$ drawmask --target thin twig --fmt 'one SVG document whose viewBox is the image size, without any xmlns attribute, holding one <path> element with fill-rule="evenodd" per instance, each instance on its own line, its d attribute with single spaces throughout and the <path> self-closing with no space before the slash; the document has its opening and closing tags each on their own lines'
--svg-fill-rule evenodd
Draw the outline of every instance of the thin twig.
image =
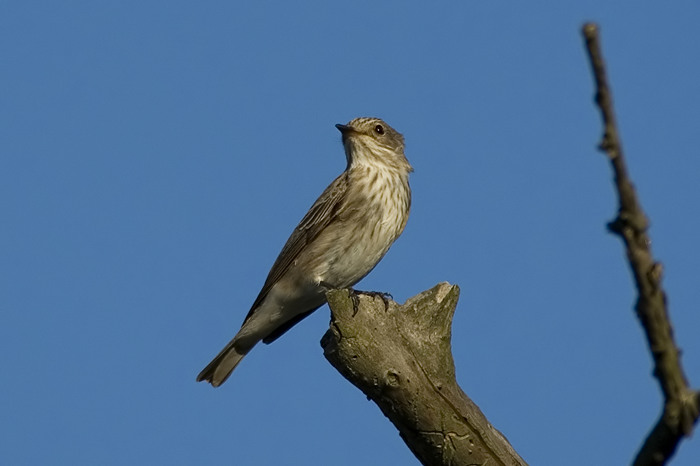
<svg viewBox="0 0 700 466">
<path fill-rule="evenodd" d="M 664 398 L 664 407 L 661 417 L 646 439 L 635 459 L 634 465 L 661 465 L 666 463 L 674 453 L 683 436 L 689 436 L 700 414 L 700 392 L 695 392 L 690 389 L 680 362 L 680 353 L 673 339 L 673 332 L 667 310 L 665 293 L 661 285 L 662 265 L 654 261 L 650 247 L 651 242 L 647 233 L 648 222 L 627 172 L 621 144 L 614 116 L 612 99 L 599 42 L 599 30 L 597 24 L 589 23 L 583 26 L 583 34 L 596 85 L 596 103 L 600 110 L 604 127 L 604 134 L 600 147 L 608 156 L 612 164 L 619 201 L 619 210 L 616 219 L 608 224 L 609 230 L 622 238 L 625 244 L 627 256 L 639 294 L 635 309 L 645 332 L 654 363 L 654 375 L 658 379 Z"/>
</svg>

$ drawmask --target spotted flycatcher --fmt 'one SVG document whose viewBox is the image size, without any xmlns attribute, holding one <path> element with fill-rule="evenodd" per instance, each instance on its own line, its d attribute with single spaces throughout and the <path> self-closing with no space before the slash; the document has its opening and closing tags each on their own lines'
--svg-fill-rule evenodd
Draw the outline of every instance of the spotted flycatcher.
<svg viewBox="0 0 700 466">
<path fill-rule="evenodd" d="M 347 161 L 346 170 L 332 182 L 316 201 L 292 233 L 275 262 L 261 290 L 237 334 L 197 377 L 197 381 L 207 381 L 216 387 L 224 383 L 241 360 L 258 342 L 271 343 L 300 321 L 326 302 L 325 291 L 351 287 L 363 278 L 376 266 L 405 227 L 410 210 L 411 196 L 408 178 L 412 168 L 404 154 L 404 137 L 383 121 L 376 118 L 357 118 L 344 125 L 335 125 L 341 133 Z"/>
</svg>

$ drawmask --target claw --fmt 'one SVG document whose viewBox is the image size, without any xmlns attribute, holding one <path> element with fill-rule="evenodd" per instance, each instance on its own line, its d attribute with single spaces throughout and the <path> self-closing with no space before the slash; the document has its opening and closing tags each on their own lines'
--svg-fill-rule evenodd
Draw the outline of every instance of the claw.
<svg viewBox="0 0 700 466">
<path fill-rule="evenodd" d="M 385 312 L 388 310 L 389 306 L 389 300 L 393 300 L 393 296 L 389 293 L 385 292 L 365 292 L 365 294 L 371 296 L 375 298 L 377 297 L 381 298 L 384 304 L 384 308 Z"/>
<path fill-rule="evenodd" d="M 357 314 L 359 305 L 359 295 L 363 295 L 370 296 L 374 298 L 380 297 L 384 304 L 384 308 L 385 312 L 389 309 L 389 301 L 393 300 L 393 296 L 389 293 L 385 292 L 369 291 L 363 291 L 355 290 L 351 288 L 350 291 L 350 296 L 353 302 L 353 317 Z"/>
</svg>

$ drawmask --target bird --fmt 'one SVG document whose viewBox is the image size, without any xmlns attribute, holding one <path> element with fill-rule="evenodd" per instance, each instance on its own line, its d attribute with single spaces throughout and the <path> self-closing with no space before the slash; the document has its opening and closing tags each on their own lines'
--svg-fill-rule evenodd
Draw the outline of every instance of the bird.
<svg viewBox="0 0 700 466">
<path fill-rule="evenodd" d="M 260 291 L 237 334 L 197 376 L 197 382 L 206 381 L 216 388 L 224 383 L 245 356 L 261 341 L 266 344 L 272 343 L 303 319 L 327 302 L 325 294 L 329 289 L 349 289 L 363 278 L 376 266 L 405 228 L 411 207 L 411 190 L 409 184 L 409 175 L 413 170 L 404 153 L 404 137 L 380 118 L 361 117 L 335 126 L 340 132 L 347 163 L 346 168 L 322 193 L 293 231 L 273 265 Z"/>
</svg>

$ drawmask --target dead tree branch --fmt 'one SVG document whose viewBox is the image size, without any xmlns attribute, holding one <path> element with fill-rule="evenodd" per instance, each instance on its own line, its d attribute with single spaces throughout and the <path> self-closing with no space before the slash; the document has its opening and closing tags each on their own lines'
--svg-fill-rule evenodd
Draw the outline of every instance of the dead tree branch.
<svg viewBox="0 0 700 466">
<path fill-rule="evenodd" d="M 624 242 L 630 267 L 639 293 L 635 309 L 644 330 L 654 362 L 654 375 L 658 379 L 664 398 L 663 412 L 635 458 L 634 465 L 663 465 L 673 455 L 682 437 L 690 435 L 700 413 L 700 393 L 690 389 L 680 361 L 680 352 L 674 341 L 672 328 L 666 305 L 665 293 L 661 285 L 662 265 L 654 260 L 651 252 L 647 218 L 639 202 L 634 188 L 628 174 L 614 114 L 611 92 L 607 79 L 605 66 L 600 47 L 599 31 L 596 24 L 590 23 L 583 26 L 583 34 L 592 69 L 596 87 L 595 101 L 600 110 L 605 133 L 599 148 L 607 154 L 613 168 L 615 184 L 619 199 L 619 209 L 617 217 L 607 225 L 609 230 L 620 237 Z"/>
<path fill-rule="evenodd" d="M 455 369 L 451 351 L 451 325 L 459 294 L 459 287 L 443 283 L 408 300 L 402 306 L 390 300 L 386 306 L 382 299 L 363 294 L 353 295 L 347 290 L 335 290 L 327 294 L 331 315 L 331 325 L 321 342 L 326 359 L 348 380 L 362 391 L 370 400 L 374 401 L 397 428 L 401 436 L 414 454 L 425 465 L 479 465 L 483 464 L 526 465 L 503 435 L 490 424 L 480 410 L 460 388 L 455 380 Z"/>
</svg>

